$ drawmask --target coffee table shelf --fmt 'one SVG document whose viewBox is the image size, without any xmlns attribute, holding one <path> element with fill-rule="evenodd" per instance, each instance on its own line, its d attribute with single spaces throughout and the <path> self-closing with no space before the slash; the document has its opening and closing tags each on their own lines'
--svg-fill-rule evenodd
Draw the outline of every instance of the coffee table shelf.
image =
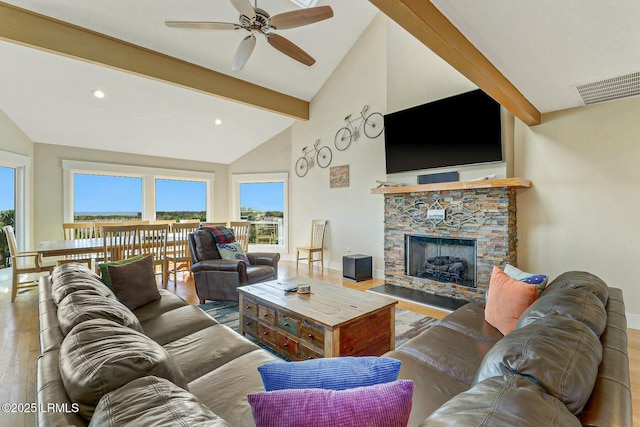
<svg viewBox="0 0 640 427">
<path fill-rule="evenodd" d="M 395 345 L 395 307 L 397 301 L 389 298 L 362 292 L 305 278 L 292 278 L 284 280 L 277 280 L 238 288 L 239 292 L 240 330 L 241 334 L 248 334 L 291 360 L 302 360 L 321 357 L 379 355 L 393 349 Z M 311 284 L 311 294 L 288 293 L 284 291 L 301 284 Z"/>
</svg>

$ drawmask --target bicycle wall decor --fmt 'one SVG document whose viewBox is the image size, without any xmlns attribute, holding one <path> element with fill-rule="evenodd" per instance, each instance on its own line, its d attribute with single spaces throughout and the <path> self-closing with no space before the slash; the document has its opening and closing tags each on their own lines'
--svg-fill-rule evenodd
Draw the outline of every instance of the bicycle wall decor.
<svg viewBox="0 0 640 427">
<path fill-rule="evenodd" d="M 364 124 L 364 133 L 367 137 L 372 139 L 377 137 L 384 131 L 384 119 L 381 113 L 377 112 L 374 112 L 368 115 L 369 106 L 365 104 L 359 116 L 352 120 L 350 114 L 345 117 L 346 126 L 343 127 L 338 130 L 334 138 L 335 147 L 340 151 L 346 150 L 352 142 L 358 139 L 360 135 L 360 129 Z"/>
<path fill-rule="evenodd" d="M 316 164 L 321 168 L 325 168 L 329 166 L 332 160 L 332 150 L 327 146 L 318 147 L 320 143 L 319 139 L 315 141 L 312 150 L 307 146 L 303 147 L 302 150 L 303 155 L 296 161 L 295 168 L 296 176 L 303 177 L 307 174 L 308 170 Z"/>
</svg>

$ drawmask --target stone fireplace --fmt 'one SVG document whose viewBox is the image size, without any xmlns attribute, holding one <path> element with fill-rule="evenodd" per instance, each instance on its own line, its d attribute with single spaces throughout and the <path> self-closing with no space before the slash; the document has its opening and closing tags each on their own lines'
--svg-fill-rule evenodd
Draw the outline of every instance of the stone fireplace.
<svg viewBox="0 0 640 427">
<path fill-rule="evenodd" d="M 512 178 L 472 182 L 460 182 L 374 189 L 374 193 L 385 194 L 385 234 L 384 247 L 386 283 L 443 296 L 467 300 L 482 300 L 488 287 L 493 265 L 503 267 L 506 263 L 517 264 L 516 189 L 530 187 L 530 182 L 519 178 Z"/>
</svg>

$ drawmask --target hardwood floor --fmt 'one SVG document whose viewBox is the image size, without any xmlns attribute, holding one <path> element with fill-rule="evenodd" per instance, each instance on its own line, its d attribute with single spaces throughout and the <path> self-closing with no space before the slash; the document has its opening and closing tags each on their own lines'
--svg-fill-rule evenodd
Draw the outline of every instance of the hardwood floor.
<svg viewBox="0 0 640 427">
<path fill-rule="evenodd" d="M 37 288 L 19 293 L 15 302 L 10 304 L 10 292 L 0 292 L 0 334 L 2 338 L 2 346 L 0 356 L 0 403 L 35 403 L 35 373 L 36 359 L 39 354 L 38 327 Z M 635 425 L 640 426 L 640 330 L 628 329 L 629 358 L 634 411 L 633 416 Z M 311 277 L 318 280 L 363 291 L 383 283 L 382 279 L 374 279 L 355 283 L 343 280 L 341 271 L 315 268 Z M 194 305 L 198 303 L 192 279 L 185 273 L 175 286 L 171 281 L 168 288 Z M 0 417 L 0 426 L 35 426 L 35 414 L 2 413 Z M 410 302 L 400 301 L 399 307 L 433 317 L 440 318 L 446 316 L 446 312 Z M 306 268 L 301 268 L 297 274 L 294 262 L 280 261 L 279 278 L 285 278 L 297 275 L 308 276 Z M 0 285 L 0 289 L 8 287 L 6 270 L 0 270 Z"/>
</svg>

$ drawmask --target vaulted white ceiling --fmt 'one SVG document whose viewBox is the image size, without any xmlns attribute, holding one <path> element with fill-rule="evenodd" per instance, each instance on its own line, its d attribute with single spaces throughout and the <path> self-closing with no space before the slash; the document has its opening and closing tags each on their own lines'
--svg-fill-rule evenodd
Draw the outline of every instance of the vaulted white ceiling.
<svg viewBox="0 0 640 427">
<path fill-rule="evenodd" d="M 187 159 L 202 160 L 206 151 L 206 160 L 229 163 L 290 126 L 297 119 L 243 104 L 5 41 L 0 41 L 0 107 L 33 141 Z M 579 0 L 525 2 L 508 0 L 458 1 L 432 0 L 433 4 L 532 106 L 534 112 L 544 113 L 584 105 L 575 86 L 640 72 L 640 3 L 629 1 L 612 5 L 599 2 Z M 279 32 L 317 59 L 315 65 L 307 67 L 287 57 L 259 39 L 254 52 L 243 70 L 231 71 L 231 62 L 239 42 L 247 34 L 243 31 L 188 30 L 165 27 L 164 20 L 185 20 L 238 22 L 238 13 L 228 0 L 186 0 L 178 2 L 163 0 L 100 0 L 84 2 L 73 0 L 12 0 L 7 3 L 64 21 L 138 45 L 307 101 L 311 100 L 378 12 L 373 4 L 386 4 L 402 12 L 408 7 L 419 8 L 420 3 L 410 0 L 320 0 L 317 5 L 332 5 L 334 18 L 304 27 Z M 299 8 L 287 0 L 258 0 L 258 6 L 272 15 Z M 91 91 L 98 87 L 108 94 L 101 101 L 91 97 Z M 461 62 L 473 63 L 477 58 L 463 56 Z M 482 77 L 470 79 L 484 89 Z M 223 122 L 218 126 L 213 122 L 218 118 Z"/>
<path fill-rule="evenodd" d="M 229 163 L 292 125 L 292 118 L 126 73 L 7 42 L 0 41 L 0 108 L 35 142 L 85 147 L 178 158 Z M 278 31 L 314 57 L 317 63 L 310 67 L 298 63 L 259 39 L 253 54 L 241 71 L 231 71 L 231 65 L 237 46 L 247 33 L 243 31 L 198 30 L 169 28 L 163 23 L 167 20 L 181 20 L 238 22 L 239 15 L 228 0 L 192 0 L 179 2 L 164 0 L 122 0 L 79 2 L 75 0 L 56 0 L 46 1 L 12 0 L 7 3 L 83 27 L 308 101 L 314 96 L 377 13 L 377 9 L 365 0 L 319 1 L 318 5 L 332 4 L 334 18 L 303 27 Z M 257 5 L 272 15 L 300 8 L 287 0 L 260 0 Z M 92 90 L 101 88 L 107 94 L 103 100 L 94 99 Z M 214 123 L 219 117 L 221 125 Z"/>
</svg>

